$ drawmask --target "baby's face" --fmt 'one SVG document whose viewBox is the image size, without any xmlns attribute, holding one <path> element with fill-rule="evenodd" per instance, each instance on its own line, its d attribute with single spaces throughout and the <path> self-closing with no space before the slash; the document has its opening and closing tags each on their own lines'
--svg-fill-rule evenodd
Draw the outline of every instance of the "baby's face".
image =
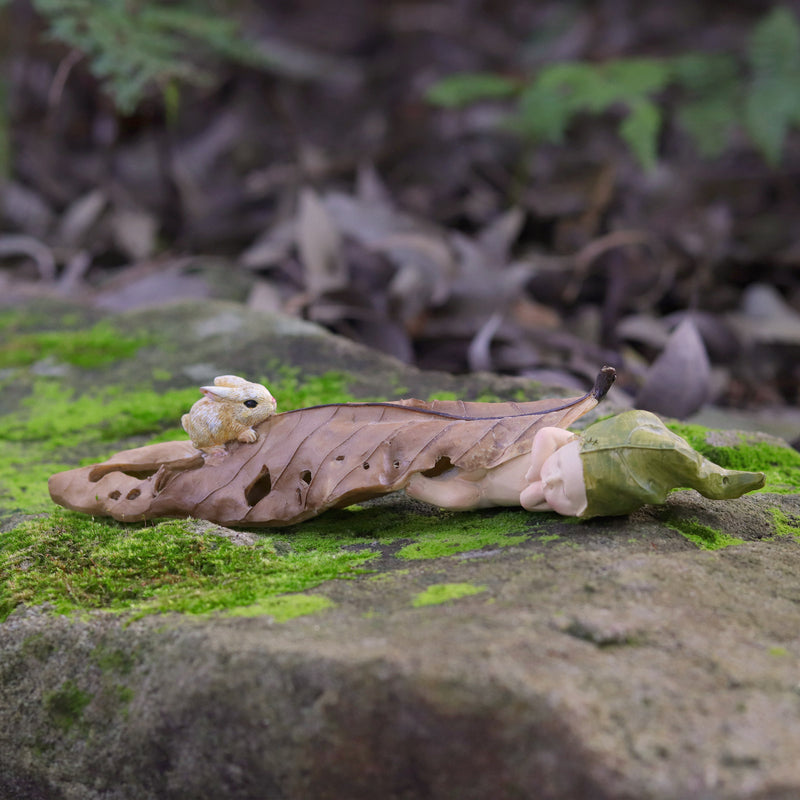
<svg viewBox="0 0 800 800">
<path fill-rule="evenodd" d="M 558 449 L 543 463 L 540 474 L 541 491 L 547 505 L 555 511 L 565 516 L 578 516 L 586 509 L 587 503 L 586 489 L 583 474 L 583 464 L 580 457 L 580 440 L 574 439 Z"/>
</svg>

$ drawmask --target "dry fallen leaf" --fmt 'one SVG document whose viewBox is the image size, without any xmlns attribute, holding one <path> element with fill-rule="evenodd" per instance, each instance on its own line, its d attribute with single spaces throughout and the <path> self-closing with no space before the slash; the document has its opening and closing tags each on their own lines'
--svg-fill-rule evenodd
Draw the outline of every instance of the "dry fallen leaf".
<svg viewBox="0 0 800 800">
<path fill-rule="evenodd" d="M 708 399 L 711 389 L 711 371 L 710 362 L 702 339 L 693 320 L 687 317 L 676 328 L 669 337 L 662 352 L 648 370 L 644 383 L 635 400 L 636 407 L 665 415 L 683 419 L 700 409 Z"/>
<path fill-rule="evenodd" d="M 276 414 L 256 427 L 260 438 L 253 444 L 229 443 L 225 457 L 205 460 L 190 442 L 168 442 L 119 453 L 106 462 L 57 474 L 50 478 L 49 489 L 55 502 L 78 511 L 130 521 L 169 516 L 193 516 L 226 525 L 271 526 L 297 523 L 331 508 L 341 507 L 404 488 L 414 473 L 434 477 L 451 469 L 457 472 L 493 468 L 530 451 L 535 432 L 546 425 L 565 428 L 596 405 L 614 381 L 614 369 L 603 368 L 591 392 L 579 397 L 518 403 L 492 403 L 406 400 L 397 402 L 324 405 Z"/>
<path fill-rule="evenodd" d="M 329 291 L 345 288 L 348 283 L 347 265 L 343 257 L 341 235 L 335 223 L 315 192 L 309 188 L 304 188 L 300 195 L 296 237 L 301 260 L 303 264 L 306 287 L 312 296 L 317 297 Z"/>
</svg>

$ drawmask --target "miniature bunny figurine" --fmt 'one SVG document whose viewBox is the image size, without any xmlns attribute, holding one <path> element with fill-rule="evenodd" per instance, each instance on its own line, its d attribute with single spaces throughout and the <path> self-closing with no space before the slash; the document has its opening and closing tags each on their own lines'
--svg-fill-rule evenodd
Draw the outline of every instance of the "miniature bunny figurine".
<svg viewBox="0 0 800 800">
<path fill-rule="evenodd" d="M 247 381 L 237 376 L 227 375 L 216 377 L 213 386 L 204 386 L 199 389 L 205 396 L 193 404 L 188 414 L 183 415 L 181 421 L 183 428 L 189 435 L 194 446 L 208 454 L 221 455 L 225 453 L 225 443 L 234 440 L 247 443 L 255 442 L 259 436 L 254 427 L 276 412 L 276 401 L 265 386 Z"/>
</svg>

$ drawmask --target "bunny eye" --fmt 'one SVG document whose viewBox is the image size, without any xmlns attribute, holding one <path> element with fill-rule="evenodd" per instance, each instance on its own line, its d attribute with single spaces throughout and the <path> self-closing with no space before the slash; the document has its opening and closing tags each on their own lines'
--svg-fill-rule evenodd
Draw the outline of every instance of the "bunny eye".
<svg viewBox="0 0 800 800">
<path fill-rule="evenodd" d="M 257 401 L 253 399 L 250 399 L 243 401 L 243 403 L 246 407 L 251 409 L 256 407 L 258 405 L 258 401 Z"/>
</svg>

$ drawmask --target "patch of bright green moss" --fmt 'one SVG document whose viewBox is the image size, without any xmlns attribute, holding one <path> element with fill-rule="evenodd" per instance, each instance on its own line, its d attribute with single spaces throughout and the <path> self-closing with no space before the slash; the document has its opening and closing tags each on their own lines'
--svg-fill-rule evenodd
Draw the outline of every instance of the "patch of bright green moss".
<svg viewBox="0 0 800 800">
<path fill-rule="evenodd" d="M 761 442 L 748 443 L 748 434 L 739 433 L 740 444 L 734 447 L 710 445 L 706 441 L 709 431 L 705 426 L 674 423 L 667 425 L 672 431 L 686 439 L 696 450 L 710 460 L 725 468 L 742 470 L 763 472 L 766 477 L 766 483 L 763 489 L 757 491 L 783 494 L 797 492 L 800 488 L 800 453 L 793 448 Z"/>
<path fill-rule="evenodd" d="M 693 520 L 680 520 L 667 523 L 667 527 L 679 533 L 699 548 L 705 550 L 716 550 L 731 546 L 745 544 L 744 540 L 737 538 Z"/>
<path fill-rule="evenodd" d="M 0 457 L 0 508 L 12 512 L 35 513 L 51 509 L 52 505 L 47 487 L 47 480 L 53 473 L 69 468 L 69 464 L 52 459 L 52 454 L 19 442 L 2 442 L 2 457 Z"/>
<path fill-rule="evenodd" d="M 19 367 L 28 366 L 47 357 L 79 367 L 88 368 L 104 366 L 119 360 L 132 357 L 144 345 L 152 341 L 145 335 L 125 336 L 108 321 L 102 321 L 90 328 L 74 331 L 49 331 L 33 333 L 16 333 L 0 346 L 0 367 Z M 14 325 L 9 325 L 7 329 L 13 329 Z"/>
<path fill-rule="evenodd" d="M 402 548 L 395 556 L 406 559 L 428 559 L 449 556 L 459 553 L 480 550 L 486 548 L 511 546 L 527 541 L 531 536 L 531 532 L 523 532 L 530 526 L 530 514 L 521 510 L 484 513 L 443 512 L 433 517 L 415 518 L 413 536 L 414 542 Z M 381 542 L 387 542 L 392 540 L 382 530 Z"/>
<path fill-rule="evenodd" d="M 298 617 L 316 613 L 334 606 L 333 601 L 322 595 L 311 595 L 300 593 L 267 598 L 263 599 L 252 605 L 238 608 L 226 612 L 226 616 L 259 616 L 268 615 L 273 617 L 276 622 L 282 623 Z"/>
<path fill-rule="evenodd" d="M 267 386 L 277 401 L 279 412 L 322 404 L 351 402 L 356 399 L 347 388 L 348 380 L 346 374 L 336 371 L 331 371 L 318 375 L 301 376 L 300 370 L 294 367 L 280 364 L 271 364 L 268 368 L 268 374 L 256 379 Z"/>
<path fill-rule="evenodd" d="M 314 549 L 319 541 L 351 539 L 364 546 L 391 545 L 412 539 L 412 543 L 405 545 L 393 555 L 407 560 L 436 558 L 491 547 L 495 548 L 519 544 L 531 538 L 536 530 L 529 512 L 522 510 L 493 510 L 470 512 L 433 511 L 429 514 L 413 514 L 387 506 L 375 506 L 356 510 L 352 507 L 345 510 L 331 511 L 286 530 L 289 539 L 297 549 Z"/>
<path fill-rule="evenodd" d="M 115 387 L 77 396 L 74 391 L 67 389 L 57 380 L 42 378 L 35 382 L 32 393 L 24 399 L 18 412 L 0 417 L 0 440 L 12 442 L 46 442 L 51 449 L 68 447 L 95 442 L 111 442 L 134 436 L 157 432 L 168 424 L 174 424 L 199 396 L 197 389 L 181 389 L 158 393 L 152 390 L 124 391 Z"/>
<path fill-rule="evenodd" d="M 781 509 L 777 507 L 772 507 L 769 510 L 773 517 L 775 528 L 775 536 L 789 536 L 800 542 L 800 520 L 794 517 L 790 517 Z"/>
<path fill-rule="evenodd" d="M 184 521 L 171 520 L 155 525 L 136 526 L 97 521 L 75 513 L 61 512 L 26 523 L 0 536 L 0 621 L 19 605 L 50 603 L 58 614 L 93 608 L 137 614 L 166 611 L 201 613 L 253 605 L 284 594 L 299 592 L 333 578 L 352 577 L 362 572 L 363 565 L 376 555 L 373 551 L 347 548 L 360 543 L 358 538 L 342 536 L 264 536 L 253 546 L 241 546 L 218 534 L 193 532 Z M 279 601 L 275 609 L 291 615 L 298 601 Z M 299 601 L 320 604 L 321 600 Z"/>
<path fill-rule="evenodd" d="M 464 597 L 474 595 L 486 591 L 486 586 L 477 586 L 471 583 L 465 582 L 456 582 L 452 583 L 444 583 L 432 585 L 425 590 L 417 594 L 412 600 L 412 606 L 416 608 L 439 604 Z"/>
<path fill-rule="evenodd" d="M 75 723 L 79 722 L 86 707 L 93 696 L 83 691 L 71 680 L 67 680 L 57 689 L 44 695 L 43 702 L 45 708 L 56 726 L 64 732 L 69 731 Z"/>
</svg>

